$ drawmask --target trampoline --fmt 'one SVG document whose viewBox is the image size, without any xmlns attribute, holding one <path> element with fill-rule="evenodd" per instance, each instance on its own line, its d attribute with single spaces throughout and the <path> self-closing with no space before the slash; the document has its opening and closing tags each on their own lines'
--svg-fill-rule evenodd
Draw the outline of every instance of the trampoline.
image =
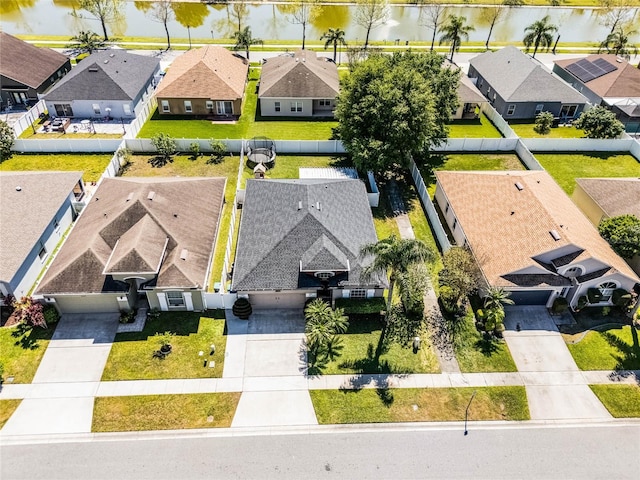
<svg viewBox="0 0 640 480">
<path fill-rule="evenodd" d="M 274 141 L 265 137 L 256 137 L 246 142 L 245 151 L 247 159 L 247 166 L 252 169 L 258 165 L 261 164 L 269 169 L 274 167 L 276 155 Z"/>
</svg>

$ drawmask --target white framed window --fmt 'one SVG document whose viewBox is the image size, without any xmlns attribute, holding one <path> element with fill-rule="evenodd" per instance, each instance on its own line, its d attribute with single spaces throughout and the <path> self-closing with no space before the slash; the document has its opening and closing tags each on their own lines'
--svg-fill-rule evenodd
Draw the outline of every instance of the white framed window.
<svg viewBox="0 0 640 480">
<path fill-rule="evenodd" d="M 92 104 L 92 109 L 93 107 L 94 114 L 99 115 L 101 115 L 101 111 L 100 106 L 99 104 Z"/>
<path fill-rule="evenodd" d="M 331 100 L 329 99 L 320 99 L 319 102 L 319 106 L 331 106 Z"/>
<path fill-rule="evenodd" d="M 446 203 L 445 214 L 447 214 L 450 208 L 450 204 L 448 202 Z"/>
<path fill-rule="evenodd" d="M 274 108 L 275 112 L 280 112 L 281 110 L 281 102 L 277 101 L 274 104 Z"/>
<path fill-rule="evenodd" d="M 544 104 L 538 104 L 537 106 L 536 104 L 535 112 L 536 116 L 542 112 L 544 108 Z"/>
<path fill-rule="evenodd" d="M 497 95 L 494 93 L 493 96 L 493 102 L 497 101 L 496 100 Z"/>
<path fill-rule="evenodd" d="M 303 102 L 293 101 L 291 102 L 290 103 L 290 111 L 293 112 L 303 112 Z"/>
<path fill-rule="evenodd" d="M 487 93 L 488 95 L 491 94 L 491 87 L 489 86 L 487 90 Z"/>
<path fill-rule="evenodd" d="M 47 250 L 45 246 L 42 242 L 40 242 L 38 256 L 42 263 L 46 258 L 47 256 Z"/>
<path fill-rule="evenodd" d="M 123 104 L 123 110 L 125 115 L 129 116 L 132 114 L 131 111 L 131 106 L 128 104 Z"/>
<path fill-rule="evenodd" d="M 206 103 L 206 109 L 212 112 L 214 107 L 214 102 L 210 100 L 207 100 Z"/>
<path fill-rule="evenodd" d="M 163 100 L 161 101 L 162 111 L 165 112 L 170 112 L 170 108 L 169 101 L 167 100 Z"/>
<path fill-rule="evenodd" d="M 191 101 L 184 101 L 184 106 L 186 114 L 187 113 L 191 113 L 192 111 L 192 105 Z"/>
<path fill-rule="evenodd" d="M 512 115 L 514 114 L 516 109 L 516 105 L 514 104 L 509 104 L 508 107 L 507 111 L 507 115 Z"/>
<path fill-rule="evenodd" d="M 233 102 L 229 101 L 217 101 L 217 114 L 220 115 L 232 115 L 233 113 Z"/>
<path fill-rule="evenodd" d="M 350 294 L 350 298 L 354 298 L 358 299 L 358 298 L 362 299 L 367 298 L 367 290 L 365 289 L 352 289 Z"/>
<path fill-rule="evenodd" d="M 452 226 L 452 230 L 456 231 L 455 230 L 457 226 L 457 218 L 455 218 Z"/>
<path fill-rule="evenodd" d="M 563 118 L 574 118 L 577 110 L 577 105 L 563 105 L 561 109 L 559 117 Z"/>
<path fill-rule="evenodd" d="M 613 292 L 617 287 L 617 284 L 614 282 L 604 282 L 598 286 L 602 296 L 601 302 L 607 302 L 611 299 Z"/>
<path fill-rule="evenodd" d="M 60 227 L 59 222 L 57 217 L 54 217 L 53 225 L 56 232 L 59 231 Z"/>
<path fill-rule="evenodd" d="M 181 307 L 185 306 L 185 303 L 183 293 L 179 291 L 169 291 L 165 293 L 167 298 L 168 306 L 171 307 Z"/>
<path fill-rule="evenodd" d="M 582 267 L 578 266 L 573 266 L 575 267 L 571 267 L 566 270 L 565 269 L 564 276 L 567 277 L 577 277 L 583 274 L 583 271 Z"/>
</svg>

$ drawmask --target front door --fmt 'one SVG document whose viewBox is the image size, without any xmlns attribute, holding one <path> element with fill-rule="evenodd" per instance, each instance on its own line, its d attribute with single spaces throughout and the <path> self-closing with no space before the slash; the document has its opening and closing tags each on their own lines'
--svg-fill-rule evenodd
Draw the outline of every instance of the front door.
<svg viewBox="0 0 640 480">
<path fill-rule="evenodd" d="M 73 116 L 73 111 L 70 104 L 54 104 L 55 109 L 56 111 L 56 115 L 60 117 L 69 117 Z"/>
<path fill-rule="evenodd" d="M 218 101 L 216 102 L 217 106 L 217 114 L 220 115 L 232 115 L 233 113 L 233 103 L 230 101 Z"/>
<path fill-rule="evenodd" d="M 24 104 L 26 103 L 28 98 L 25 92 L 12 92 L 13 99 L 15 104 Z"/>
</svg>

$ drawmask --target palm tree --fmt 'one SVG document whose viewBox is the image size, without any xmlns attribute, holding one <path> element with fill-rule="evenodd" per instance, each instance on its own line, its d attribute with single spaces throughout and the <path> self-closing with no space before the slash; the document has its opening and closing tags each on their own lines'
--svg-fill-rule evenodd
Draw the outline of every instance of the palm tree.
<svg viewBox="0 0 640 480">
<path fill-rule="evenodd" d="M 336 62 L 337 48 L 338 44 L 341 44 L 342 46 L 346 46 L 345 36 L 345 32 L 339 28 L 329 28 L 320 38 L 320 40 L 325 40 L 324 48 L 325 50 L 331 45 L 333 45 L 333 59 L 334 63 Z"/>
<path fill-rule="evenodd" d="M 458 51 L 463 38 L 468 40 L 470 32 L 475 30 L 474 26 L 465 25 L 466 17 L 460 16 L 450 15 L 447 20 L 447 22 L 441 28 L 442 36 L 440 37 L 439 44 L 447 42 L 451 42 L 452 46 L 451 45 L 450 61 L 453 61 L 454 52 Z"/>
<path fill-rule="evenodd" d="M 503 305 L 513 305 L 514 301 L 510 297 L 511 293 L 505 290 L 501 287 L 490 287 L 487 293 L 484 298 L 484 308 L 488 310 L 503 309 Z"/>
<path fill-rule="evenodd" d="M 549 49 L 553 41 L 553 33 L 557 32 L 558 28 L 557 26 L 549 23 L 550 18 L 548 15 L 537 21 L 525 28 L 525 35 L 523 42 L 526 47 L 528 52 L 531 45 L 534 45 L 534 50 L 532 58 L 535 58 L 538 48 L 541 47 Z"/>
<path fill-rule="evenodd" d="M 306 322 L 305 329 L 308 344 L 313 355 L 317 355 L 320 349 L 327 346 L 331 356 L 334 356 L 339 349 L 335 348 L 340 344 L 335 335 L 346 332 L 348 325 L 348 317 L 344 315 L 344 311 L 340 308 L 333 310 L 328 303 L 320 299 L 317 299 L 309 303 L 304 312 Z"/>
<path fill-rule="evenodd" d="M 256 38 L 252 36 L 250 27 L 246 26 L 243 30 L 236 31 L 234 34 L 235 43 L 234 50 L 244 49 L 246 53 L 246 57 L 249 62 L 249 50 L 252 45 L 263 45 L 264 43 L 262 39 Z"/>
<path fill-rule="evenodd" d="M 638 48 L 630 42 L 630 37 L 635 35 L 636 31 L 629 31 L 625 32 L 622 27 L 618 27 L 616 30 L 609 34 L 605 40 L 600 45 L 598 52 L 599 52 L 606 48 L 607 53 L 614 54 L 629 60 L 633 54 L 634 57 L 638 55 Z"/>
<path fill-rule="evenodd" d="M 71 48 L 79 53 L 86 53 L 90 54 L 94 51 L 104 48 L 106 42 L 100 38 L 99 35 L 91 31 L 81 31 L 79 34 L 71 38 L 72 44 L 67 45 L 67 48 Z"/>
</svg>

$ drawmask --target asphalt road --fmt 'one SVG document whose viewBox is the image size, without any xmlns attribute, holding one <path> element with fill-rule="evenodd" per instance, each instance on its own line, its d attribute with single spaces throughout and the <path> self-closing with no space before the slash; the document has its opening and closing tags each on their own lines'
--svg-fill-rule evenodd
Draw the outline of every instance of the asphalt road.
<svg viewBox="0 0 640 480">
<path fill-rule="evenodd" d="M 640 478 L 640 422 L 617 425 L 549 426 L 514 425 L 502 427 L 470 425 L 469 434 L 464 437 L 462 426 L 385 428 L 375 431 L 355 428 L 319 433 L 231 436 L 185 437 L 167 435 L 163 438 L 147 439 L 124 439 L 120 436 L 103 436 L 98 440 L 74 443 L 45 443 L 30 445 L 2 445 L 0 452 L 1 467 L 0 476 L 3 480 L 16 479 L 200 479 L 252 478 L 259 479 L 336 479 L 473 478 L 477 479 L 526 478 L 545 479 L 613 479 Z"/>
</svg>

